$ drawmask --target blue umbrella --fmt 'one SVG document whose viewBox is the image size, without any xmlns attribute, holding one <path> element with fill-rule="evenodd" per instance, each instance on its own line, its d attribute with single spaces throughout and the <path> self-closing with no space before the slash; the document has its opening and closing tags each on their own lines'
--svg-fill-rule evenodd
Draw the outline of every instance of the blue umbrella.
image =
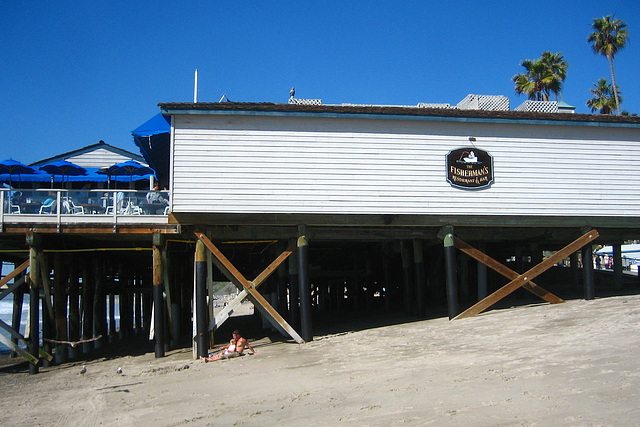
<svg viewBox="0 0 640 427">
<path fill-rule="evenodd" d="M 52 188 L 53 186 L 53 175 L 61 175 L 64 182 L 64 176 L 74 176 L 85 175 L 87 171 L 82 167 L 68 161 L 64 160 L 60 160 L 43 165 L 39 168 L 52 175 Z"/>
<path fill-rule="evenodd" d="M 0 162 L 0 174 L 9 174 L 9 183 L 11 187 L 12 174 L 17 174 L 20 182 L 20 174 L 32 174 L 37 173 L 35 169 L 12 159 L 7 159 Z"/>
<path fill-rule="evenodd" d="M 105 169 L 102 169 L 98 172 L 106 174 L 110 176 L 129 176 L 130 183 L 133 175 L 137 175 L 141 176 L 146 175 L 155 175 L 155 171 L 149 167 L 142 164 L 133 160 L 129 160 L 121 163 L 115 164 Z"/>
</svg>

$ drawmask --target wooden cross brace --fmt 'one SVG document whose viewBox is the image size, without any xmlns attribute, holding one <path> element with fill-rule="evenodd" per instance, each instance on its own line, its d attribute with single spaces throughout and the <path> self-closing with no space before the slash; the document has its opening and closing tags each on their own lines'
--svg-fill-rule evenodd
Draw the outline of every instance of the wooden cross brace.
<svg viewBox="0 0 640 427">
<path fill-rule="evenodd" d="M 228 305 L 228 309 L 223 316 L 217 316 L 215 320 L 215 325 L 219 327 L 229 315 L 233 308 L 238 306 L 244 298 L 250 299 L 258 310 L 278 329 L 285 332 L 298 343 L 304 343 L 304 341 L 300 336 L 265 299 L 257 290 L 256 288 L 268 278 L 277 268 L 295 249 L 294 244 L 289 247 L 255 278 L 253 282 L 248 281 L 222 253 L 204 234 L 200 232 L 194 233 L 213 254 L 213 262 L 216 266 L 237 288 L 241 290 L 240 294 Z"/>
<path fill-rule="evenodd" d="M 564 301 L 541 287 L 533 283 L 532 280 L 550 268 L 558 262 L 594 240 L 600 235 L 595 229 L 593 229 L 560 250 L 548 258 L 522 274 L 517 273 L 459 239 L 454 237 L 454 242 L 455 246 L 465 253 L 503 275 L 511 280 L 510 282 L 463 312 L 456 316 L 453 320 L 475 316 L 519 288 L 523 287 L 531 292 L 552 303 L 559 303 Z"/>
</svg>

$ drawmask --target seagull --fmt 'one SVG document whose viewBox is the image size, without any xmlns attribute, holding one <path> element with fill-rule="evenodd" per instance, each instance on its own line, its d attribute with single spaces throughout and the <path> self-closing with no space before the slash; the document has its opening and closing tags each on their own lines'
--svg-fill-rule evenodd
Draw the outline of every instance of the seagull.
<svg viewBox="0 0 640 427">
<path fill-rule="evenodd" d="M 120 375 L 122 375 L 123 372 L 121 367 L 118 367 L 117 369 L 117 373 Z"/>
<path fill-rule="evenodd" d="M 84 375 L 86 372 L 87 371 L 85 365 L 82 365 L 82 368 L 80 372 L 81 375 Z"/>
<path fill-rule="evenodd" d="M 294 98 L 295 92 L 295 87 L 292 87 L 290 91 L 290 98 Z"/>
</svg>

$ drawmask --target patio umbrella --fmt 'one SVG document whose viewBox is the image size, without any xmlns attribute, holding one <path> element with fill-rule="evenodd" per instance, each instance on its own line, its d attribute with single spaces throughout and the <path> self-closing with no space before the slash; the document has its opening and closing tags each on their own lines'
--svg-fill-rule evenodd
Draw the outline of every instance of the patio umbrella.
<svg viewBox="0 0 640 427">
<path fill-rule="evenodd" d="M 56 175 L 61 175 L 64 183 L 64 176 L 74 176 L 85 175 L 87 171 L 83 168 L 71 162 L 64 160 L 60 160 L 43 165 L 39 168 L 52 175 L 52 188 L 53 186 L 53 177 Z"/>
<path fill-rule="evenodd" d="M 12 159 L 7 159 L 0 162 L 0 174 L 9 174 L 9 184 L 11 187 L 12 179 L 12 175 L 17 174 L 20 182 L 20 174 L 32 174 L 37 173 L 35 169 Z"/>
<path fill-rule="evenodd" d="M 156 175 L 153 169 L 138 162 L 133 160 L 130 160 L 125 162 L 115 164 L 105 169 L 100 169 L 98 173 L 103 173 L 112 176 L 129 176 L 129 182 L 131 182 L 133 175 L 143 176 L 144 175 Z"/>
</svg>

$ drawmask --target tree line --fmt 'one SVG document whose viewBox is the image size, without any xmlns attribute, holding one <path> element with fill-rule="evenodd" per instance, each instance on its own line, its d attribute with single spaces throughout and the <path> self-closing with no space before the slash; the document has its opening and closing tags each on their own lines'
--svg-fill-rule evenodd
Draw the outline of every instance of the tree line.
<svg viewBox="0 0 640 427">
<path fill-rule="evenodd" d="M 597 111 L 602 114 L 627 114 L 621 111 L 622 93 L 616 83 L 613 60 L 617 53 L 625 47 L 628 37 L 627 24 L 623 21 L 608 15 L 602 18 L 594 19 L 591 27 L 592 31 L 587 39 L 594 53 L 606 57 L 609 62 L 611 71 L 611 83 L 608 83 L 606 78 L 600 78 L 590 90 L 592 97 L 586 103 L 593 113 Z M 515 94 L 526 94 L 530 100 L 549 101 L 552 93 L 557 101 L 567 74 L 567 69 L 569 65 L 560 52 L 543 51 L 540 58 L 532 60 L 528 59 L 521 61 L 520 65 L 524 67 L 525 72 L 517 74 L 511 79 L 515 84 Z"/>
</svg>

